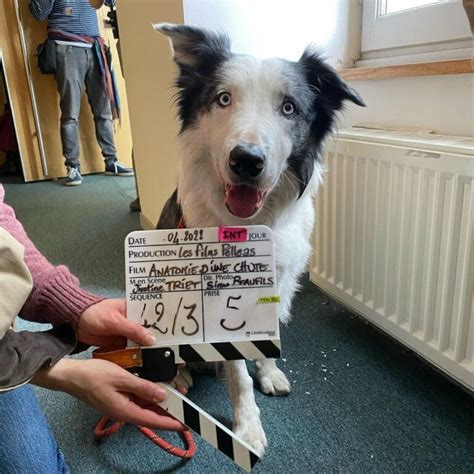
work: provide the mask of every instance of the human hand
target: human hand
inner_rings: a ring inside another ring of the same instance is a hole
[[[114,348],[125,347],[127,337],[140,345],[152,345],[156,343],[156,339],[152,334],[139,324],[126,319],[126,305],[124,300],[120,299],[106,299],[92,305],[83,312],[79,319],[77,330],[78,339],[82,342],[93,346]]]
[[[101,414],[113,420],[156,429],[176,431],[181,431],[185,429],[184,425],[168,415],[157,404],[166,398],[165,391],[152,382],[137,377],[111,362],[94,359],[83,360],[71,359],[62,359],[51,368],[38,371],[31,382],[43,387],[68,393],[97,409]]]
[[[126,319],[126,308],[125,301],[120,299],[105,299],[91,306],[84,311],[80,317],[78,324],[77,331],[78,338],[81,342],[92,345],[112,349],[124,348],[126,345],[126,338],[129,338],[140,345],[151,345],[156,344],[156,337],[139,324]],[[179,383],[181,379],[176,382],[176,387],[181,393],[186,394],[188,390],[188,385]]]

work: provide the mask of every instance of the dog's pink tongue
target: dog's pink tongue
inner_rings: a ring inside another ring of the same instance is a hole
[[[228,208],[231,213],[238,217],[245,218],[249,217],[254,214],[254,213],[259,201],[259,194],[257,189],[246,185],[232,185],[227,187],[226,198],[226,203]]]

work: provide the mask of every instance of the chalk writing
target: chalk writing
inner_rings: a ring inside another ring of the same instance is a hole
[[[182,305],[183,301],[183,296],[179,300],[176,310],[172,319],[171,334],[173,337],[176,333],[176,326],[178,319],[181,315],[185,316],[186,320],[185,322],[192,321],[194,329],[189,330],[183,325],[180,329],[185,336],[192,336],[199,332],[199,322],[193,315],[194,312],[197,306],[196,304]],[[165,306],[161,301],[155,305],[154,309],[156,316],[155,321],[149,322],[144,316],[146,308],[146,304],[145,304],[140,318],[143,326],[148,329],[152,328],[164,335],[168,333],[169,325],[160,327],[159,323],[165,315]],[[179,312],[182,306],[184,311]]]
[[[272,234],[269,228],[262,226],[183,229],[132,232],[125,240],[127,308],[127,317],[138,322],[156,334],[159,343],[218,342],[272,338],[279,334],[276,306],[277,300]]]
[[[230,331],[236,331],[241,329],[245,326],[246,322],[245,320],[239,325],[236,327],[229,327],[225,325],[226,320],[227,319],[223,318],[220,320],[220,324],[223,329]],[[232,300],[233,301],[239,300],[243,297],[240,295],[236,297],[230,296],[227,299],[227,305],[226,307],[230,309],[239,310],[239,307],[231,305]]]

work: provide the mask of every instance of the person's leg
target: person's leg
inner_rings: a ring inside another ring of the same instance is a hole
[[[73,167],[80,170],[78,133],[78,122],[80,110],[81,99],[84,89],[84,83],[87,70],[87,61],[86,48],[70,46],[71,45],[57,45],[57,72],[55,76],[60,97],[61,121],[61,140],[66,167]]]
[[[110,102],[105,92],[102,74],[100,66],[93,47],[88,53],[88,68],[85,79],[86,89],[89,103],[94,117],[96,136],[103,155],[106,166],[111,163],[117,161],[117,154],[114,139],[113,121]]]
[[[34,474],[53,473],[70,473],[69,469],[62,453],[59,449],[51,433],[31,387],[26,385],[11,391],[0,393],[0,474],[15,474],[30,473]]]
[[[89,65],[85,81],[88,98],[94,117],[97,140],[101,148],[105,164],[105,174],[119,176],[134,176],[133,169],[128,168],[118,162],[116,148],[114,142],[114,137],[113,122],[110,101],[106,94],[103,82],[103,78],[98,59],[93,48],[89,53]]]

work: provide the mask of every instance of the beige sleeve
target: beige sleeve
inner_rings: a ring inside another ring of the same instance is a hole
[[[11,326],[15,318],[27,299],[33,287],[32,278],[27,266],[24,261],[24,247],[8,232],[4,228],[0,227],[0,327],[0,341]]]

